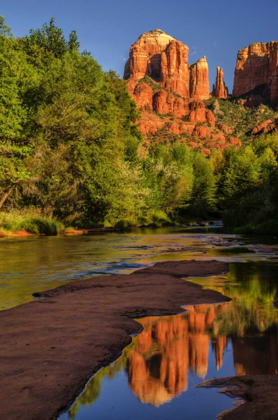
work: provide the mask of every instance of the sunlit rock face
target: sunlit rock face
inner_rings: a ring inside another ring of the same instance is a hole
[[[225,84],[224,79],[224,73],[222,68],[221,67],[217,67],[216,81],[214,85],[213,86],[213,90],[212,95],[218,98],[222,99],[226,99],[228,96],[228,89]]]
[[[254,106],[264,103],[268,103],[275,107],[278,107],[278,40],[266,43],[254,43],[238,52],[234,78],[234,82],[233,95],[237,97],[242,96],[246,96],[248,100],[247,104]]]
[[[166,89],[171,90],[186,98],[191,97],[190,86],[190,70],[188,64],[188,54],[189,48],[179,41],[174,40],[169,43],[166,49],[162,52],[161,57],[160,80],[162,84]]]
[[[193,64],[188,64],[188,47],[171,36],[160,30],[155,30],[142,34],[130,49],[130,57],[125,66],[124,78],[127,82],[127,89],[141,113],[139,124],[144,140],[144,147],[148,146],[152,140],[160,142],[178,137],[180,142],[186,142],[190,148],[201,148],[202,153],[207,157],[213,148],[223,150],[231,145],[238,147],[242,146],[240,140],[229,136],[216,126],[214,112],[205,108],[204,100],[210,99],[209,75],[208,64],[205,56]],[[215,96],[226,99],[228,93],[223,80],[223,72],[220,68],[216,83]],[[206,147],[201,143],[206,140]]]
[[[191,98],[204,100],[210,97],[209,90],[210,92],[209,83],[209,75],[208,64],[205,57],[203,57],[194,64],[190,65],[190,96]]]
[[[172,41],[176,41],[173,37],[158,29],[153,31],[147,32],[141,35],[135,43],[131,46],[130,51],[129,59],[126,64],[125,68],[124,77],[126,79],[138,80],[142,78],[146,75],[150,75],[154,79],[160,78],[161,64],[161,55],[162,53]]]
[[[185,98],[206,99],[210,97],[208,66],[205,56],[194,64],[188,65],[188,56],[189,48],[181,42],[175,39],[161,30],[158,29],[142,34],[139,38],[130,48],[129,59],[126,64],[124,74],[124,79],[133,80],[138,81],[146,76],[148,76],[163,87]]]

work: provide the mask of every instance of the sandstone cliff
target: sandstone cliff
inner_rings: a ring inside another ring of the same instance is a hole
[[[206,99],[210,98],[209,91],[208,67],[205,56],[193,65],[188,65],[188,54],[189,48],[181,42],[175,39],[161,30],[157,29],[143,34],[139,38],[131,47],[129,57],[125,67],[124,79],[138,81],[147,75],[161,86],[177,94],[187,98],[200,99]]]
[[[207,99],[210,97],[209,78],[208,63],[207,65],[206,57],[203,57],[194,64],[189,66],[190,70],[190,97],[196,99]]]
[[[264,103],[278,106],[278,41],[265,44],[253,44],[249,47],[239,51],[235,75],[234,96],[241,96],[237,101],[218,101],[218,99],[228,99],[228,90],[225,84],[223,69],[217,66],[216,80],[211,97],[209,93],[209,72],[206,57],[201,58],[195,64],[188,64],[188,47],[173,37],[160,30],[154,30],[143,34],[130,48],[130,55],[125,67],[124,78],[127,82],[128,91],[136,102],[138,108],[141,112],[141,117],[139,123],[145,142],[143,149],[153,142],[162,142],[177,141],[187,143],[190,148],[198,148],[205,155],[209,155],[213,149],[224,150],[228,146],[241,147],[241,142],[240,138],[249,135],[258,135],[278,130],[278,119],[273,110],[261,109],[256,113],[248,115],[248,106],[255,106]],[[242,120],[246,120],[247,124],[242,124]]]
[[[237,97],[242,96],[248,99],[247,105],[256,106],[262,103],[268,103],[275,107],[278,105],[278,41],[272,41],[274,42],[262,43],[254,43],[238,52],[234,80],[233,95]]]
[[[224,73],[222,68],[218,67],[217,68],[216,81],[214,85],[213,86],[213,90],[212,95],[218,98],[222,99],[226,99],[228,96],[228,89],[225,84],[224,79]]]

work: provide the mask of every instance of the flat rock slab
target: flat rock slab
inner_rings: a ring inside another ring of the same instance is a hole
[[[100,368],[116,359],[131,341],[131,334],[139,333],[143,327],[130,317],[158,314],[172,314],[181,312],[181,306],[190,305],[210,304],[229,301],[230,299],[215,291],[203,289],[197,285],[186,281],[180,277],[218,275],[228,270],[228,264],[215,261],[177,261],[159,263],[151,267],[137,271],[129,275],[95,277],[87,280],[74,282],[37,295],[41,300],[32,302],[4,311],[0,312],[0,323],[1,327],[0,366],[0,418],[10,420],[48,420],[57,418],[60,412],[69,407],[91,376]]]
[[[219,391],[233,397],[242,399],[245,403],[237,405],[232,409],[225,412],[218,416],[219,420],[278,420],[278,401],[277,397],[278,383],[278,377],[275,375],[246,375],[248,376],[238,377],[218,378],[206,381],[196,387],[218,387],[222,389]]]

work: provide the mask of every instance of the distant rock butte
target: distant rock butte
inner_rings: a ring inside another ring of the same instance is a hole
[[[233,130],[222,124],[216,124],[215,117],[216,113],[206,109],[203,101],[213,96],[220,99],[228,99],[228,90],[224,81],[224,73],[222,67],[217,67],[216,79],[211,96],[210,94],[208,65],[205,56],[192,64],[188,64],[188,58],[189,48],[181,42],[161,30],[156,30],[142,34],[131,47],[128,61],[125,66],[124,78],[127,82],[128,91],[136,102],[138,108],[141,112],[140,127],[147,145],[152,141],[162,141],[172,139],[187,143],[190,148],[200,147],[204,155],[209,155],[214,147],[223,150],[230,145],[241,147],[241,140],[231,136]],[[236,64],[233,93],[233,97],[239,97],[245,107],[252,106],[257,106],[263,103],[278,107],[278,41],[266,43],[255,43],[239,51]],[[259,134],[277,131],[278,124],[276,119],[264,123],[255,128],[251,134]]]
[[[234,83],[233,94],[236,98],[242,96],[247,98],[247,105],[252,106],[256,106],[262,103],[270,104],[274,107],[278,107],[278,40],[266,43],[254,43],[238,52],[234,78]]]
[[[221,67],[217,67],[216,81],[214,85],[213,86],[213,90],[212,95],[218,98],[222,99],[226,99],[228,96],[228,89],[225,84],[224,79],[224,73],[222,68]]]
[[[141,35],[135,43],[131,46],[130,50],[129,59],[125,65],[124,79],[138,81],[147,75],[161,86],[177,94],[187,98],[200,99],[208,99],[210,96],[209,89],[208,66],[205,56],[193,65],[188,65],[188,56],[189,48],[181,42],[162,31],[158,29],[153,31],[147,32]]]
[[[142,34],[130,49],[130,55],[125,67],[124,78],[127,82],[128,91],[136,102],[138,108],[141,112],[140,127],[147,145],[152,141],[163,141],[171,136],[174,140],[178,135],[180,142],[186,142],[191,148],[200,147],[200,141],[206,140],[206,144],[202,146],[202,152],[206,155],[210,154],[210,149],[217,148],[222,150],[232,144],[239,148],[241,144],[240,140],[230,137],[227,130],[223,133],[221,129],[216,126],[214,113],[206,109],[203,100],[210,98],[209,75],[208,65],[205,56],[193,64],[188,64],[188,56],[189,48],[181,42],[159,29]],[[223,80],[223,70],[219,68],[214,96],[221,98],[227,98],[228,92]]]

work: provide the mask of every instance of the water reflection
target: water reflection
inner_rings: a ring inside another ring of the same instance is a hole
[[[187,395],[191,397],[186,399],[186,406],[190,413],[198,413],[202,409],[191,398],[195,391],[193,385],[209,377],[217,376],[255,374],[277,374],[278,368],[278,312],[271,305],[277,294],[277,265],[269,263],[244,263],[231,265],[229,275],[206,279],[194,279],[194,281],[224,293],[233,298],[232,302],[215,305],[204,305],[186,308],[187,312],[182,315],[144,318],[137,321],[143,325],[144,330],[124,352],[122,357],[110,366],[103,369],[94,376],[68,413],[61,417],[65,418],[78,419],[90,417],[82,417],[82,406],[90,405],[92,418],[98,418],[99,412],[94,416],[94,403],[102,396],[101,387],[115,378],[124,373],[129,390],[128,398],[132,410],[135,403],[131,396],[135,396],[137,401],[154,407],[159,407],[159,417],[172,401],[171,406],[177,398]],[[110,389],[109,398],[106,391],[103,394],[102,404],[117,404]],[[212,401],[218,398],[214,389]],[[153,411],[149,418],[157,418]],[[218,406],[216,414],[222,410]],[[200,398],[204,395],[198,390]],[[125,388],[121,379],[121,388]],[[225,409],[229,406],[227,401]]]
[[[126,372],[127,370],[130,389],[138,397],[141,402],[151,404],[157,407],[167,402],[188,389],[188,371],[192,370],[198,377],[204,379],[208,369],[208,361],[210,334],[215,316],[215,308],[206,306],[189,307],[189,314],[170,317],[159,317],[147,318],[139,321],[144,326],[144,331],[135,341],[134,349],[130,351],[127,361]],[[217,353],[217,364],[221,366],[223,351],[222,343],[228,344],[220,337],[216,341],[216,345],[219,349]]]
[[[53,237],[5,238],[0,240],[0,310],[7,309],[33,300],[32,293],[42,291],[60,286],[65,283],[98,275],[128,274],[136,269],[143,267],[155,261],[164,260],[202,258],[211,258],[211,254],[217,254],[217,250],[208,248],[213,240],[222,244],[229,244],[237,240],[234,235],[196,234],[185,234],[174,228],[164,228],[155,230],[144,230],[123,234],[119,233],[97,234],[90,236],[68,237],[61,236]],[[205,252],[212,251],[209,256]]]

